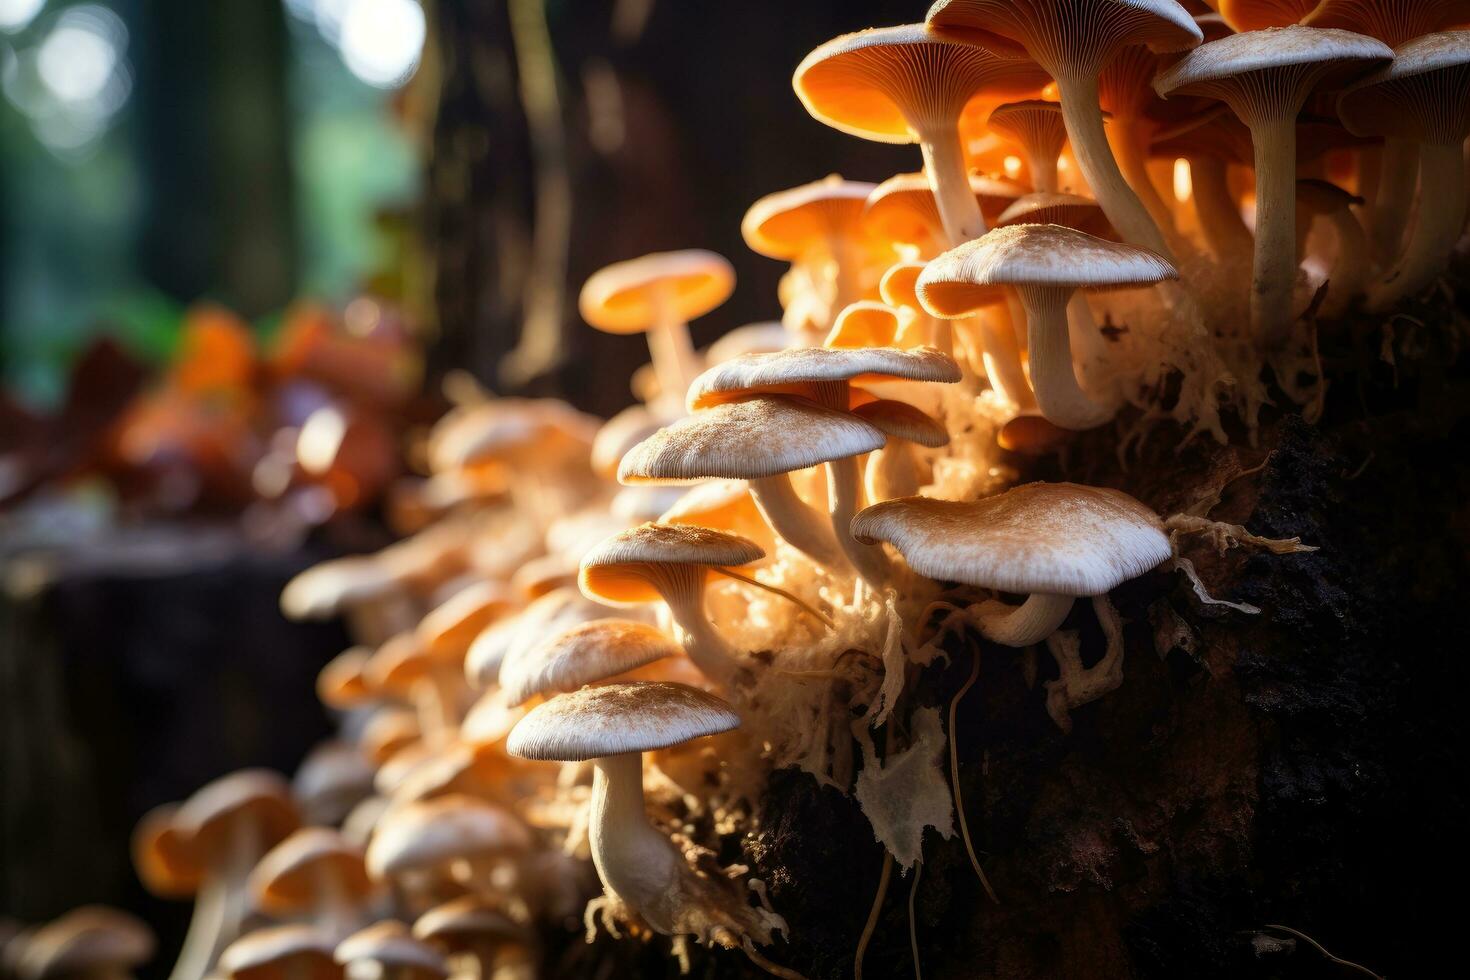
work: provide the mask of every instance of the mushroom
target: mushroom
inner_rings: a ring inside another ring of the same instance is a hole
[[[752,541],[769,555],[775,548],[774,536],[757,503],[749,483],[743,479],[718,479],[696,485],[688,489],[677,502],[656,519],[659,524],[700,526],[737,535]]]
[[[1229,36],[1198,47],[1156,78],[1154,88],[1164,97],[1180,94],[1205,96],[1223,101],[1251,131],[1256,169],[1256,219],[1251,300],[1252,325],[1257,343],[1272,351],[1283,347],[1289,339],[1293,317],[1292,297],[1295,280],[1295,174],[1297,138],[1296,119],[1313,90],[1392,58],[1392,51],[1375,39],[1342,31],[1283,26]]]
[[[129,913],[105,906],[92,905],[75,908],[26,936],[13,963],[15,976],[20,980],[128,980],[136,967],[152,958],[156,945],[155,937],[146,924]]]
[[[884,447],[870,454],[865,475],[865,485],[869,501],[874,502],[916,494],[920,485],[919,466],[914,454],[914,443],[929,448],[939,448],[949,443],[949,435],[943,425],[920,410],[900,401],[881,399],[857,406],[852,412],[888,436]]]
[[[760,559],[764,554],[755,544],[742,538],[704,528],[649,524],[618,533],[583,557],[580,576],[581,589],[588,598],[614,605],[633,605],[662,600],[668,607],[688,657],[706,676],[719,683],[730,683],[740,666],[738,655],[707,619],[704,606],[704,591],[710,574]]]
[[[1394,49],[1394,62],[1343,90],[1337,106],[1344,125],[1353,133],[1411,141],[1419,147],[1419,204],[1408,242],[1393,268],[1369,289],[1368,308],[1377,312],[1423,290],[1444,270],[1465,223],[1466,207],[1464,143],[1470,132],[1470,31],[1452,31],[1415,38]]]
[[[1112,223],[1127,241],[1172,258],[1165,238],[1123,176],[1109,146],[1104,129],[1098,78],[1119,49],[1129,44],[1142,44],[1157,52],[1181,51],[1199,44],[1202,34],[1187,11],[1171,0],[940,0],[929,9],[927,23],[939,31],[1004,35],[1022,44],[1031,56],[1055,79],[1071,148],[1087,182]]]
[[[1298,208],[1310,216],[1321,216],[1331,223],[1336,235],[1336,257],[1328,273],[1328,294],[1319,309],[1319,315],[1328,319],[1340,318],[1347,309],[1352,298],[1362,291],[1368,277],[1371,261],[1369,240],[1351,205],[1362,205],[1365,199],[1348,193],[1331,182],[1317,180],[1298,180],[1297,185]]]
[[[532,710],[511,734],[507,747],[512,754],[532,760],[594,763],[589,834],[593,861],[609,897],[638,915],[653,931],[670,936],[691,933],[732,946],[749,932],[749,917],[757,913],[742,903],[724,908],[710,905],[712,882],[696,877],[669,839],[649,824],[644,806],[642,753],[683,744],[694,739],[734,730],[741,719],[720,697],[683,685],[666,683],[627,683],[585,688],[547,701]]]
[[[642,404],[634,404],[613,416],[598,430],[591,447],[591,464],[595,474],[604,479],[614,479],[619,460],[627,450],[659,428],[678,417],[683,411],[669,417],[659,413]]]
[[[449,974],[448,966],[443,958],[435,949],[415,938],[404,923],[394,920],[383,920],[358,931],[340,941],[334,952],[334,959],[344,967],[348,980],[446,980]]]
[[[514,655],[517,650],[538,641],[548,632],[553,632],[590,620],[605,617],[612,611],[609,607],[584,597],[574,583],[579,565],[572,565],[572,582],[565,586],[556,588],[535,599],[517,615],[500,621],[484,631],[473,641],[465,659],[465,674],[471,686],[483,690],[493,688],[498,682],[499,670],[506,657]]]
[[[372,891],[372,883],[367,876],[362,849],[344,839],[338,831],[324,826],[298,829],[265,854],[250,875],[249,886],[257,908],[280,920],[304,914],[327,935],[340,939],[361,927],[365,902]]]
[[[335,657],[324,666],[317,676],[316,689],[318,697],[327,707],[344,710],[368,704],[373,700],[373,694],[363,679],[363,669],[373,653],[370,648],[356,645]]]
[[[664,429],[632,449],[623,459],[618,476],[624,482],[689,482],[711,478],[747,480],[754,502],[776,533],[818,564],[840,573],[848,564],[826,521],[798,497],[787,474],[840,457],[844,458],[872,451],[883,446],[884,434],[846,412],[825,408],[800,399],[753,397],[697,412]]]
[[[919,298],[933,315],[952,318],[967,315],[1002,286],[1014,287],[1026,311],[1031,380],[1041,412],[1050,422],[1064,429],[1088,429],[1107,422],[1116,411],[1116,406],[1093,401],[1079,386],[1073,369],[1067,312],[1068,300],[1077,288],[1095,289],[1145,285],[1178,277],[1170,262],[1148,250],[1108,241],[1059,225],[1024,224],[997,229],[981,239],[954,249],[929,264],[919,281]]]
[[[997,106],[990,114],[988,124],[990,128],[1011,138],[1021,145],[1034,191],[1055,193],[1059,190],[1057,164],[1067,139],[1066,127],[1059,103],[1040,100],[1025,100]]]
[[[528,851],[533,840],[523,823],[507,809],[487,801],[460,794],[451,794],[395,805],[381,817],[366,852],[366,867],[371,877],[381,881],[392,880],[407,888],[416,901],[434,898],[451,879],[481,892],[491,889],[495,873],[505,860]]]
[[[661,630],[645,623],[615,619],[601,619],[584,623],[548,637],[503,664],[500,681],[509,705],[517,707],[533,698],[555,692],[569,693],[583,687],[628,673],[662,658],[683,656],[683,649]]]
[[[954,383],[962,378],[954,359],[933,348],[900,349],[881,347],[848,349],[811,348],[738,358],[705,371],[690,389],[688,404],[695,411],[725,401],[744,399],[755,393],[782,392],[802,395],[829,409],[844,411],[850,406],[853,380],[872,381],[900,380]],[[853,541],[849,532],[850,520],[859,505],[861,483],[856,454],[841,456],[833,454],[826,461],[832,530],[846,557],[870,585],[882,589],[886,576],[886,560],[880,549],[865,548]],[[835,446],[812,447],[808,451],[830,452]],[[711,476],[737,476],[712,472]]]
[[[862,272],[868,260],[863,243],[862,215],[864,204],[875,185],[845,180],[835,174],[823,179],[762,197],[749,207],[741,222],[741,234],[748,247],[759,254],[792,263],[794,271],[820,293],[814,308],[797,319],[811,320],[819,332],[826,333],[837,311],[863,297]],[[788,329],[799,331],[801,325],[783,319]]]
[[[225,946],[238,938],[248,912],[248,875],[263,854],[297,827],[299,819],[286,782],[276,773],[259,769],[245,769],[217,779],[196,792],[173,813],[172,829],[135,842],[135,852],[147,855],[140,868],[159,857],[164,865],[198,867],[198,894],[188,933],[172,972],[170,980],[199,980],[210,973]],[[150,820],[138,828],[145,832],[163,829]]]
[[[919,144],[942,222],[951,246],[984,234],[987,226],[969,186],[958,130],[959,117],[969,102],[982,92],[1010,95],[1038,90],[1047,81],[1043,73],[1014,46],[997,40],[958,41],[929,32],[923,24],[871,29],[835,38],[808,54],[795,71],[792,85],[806,109],[816,120],[853,135],[882,142]]]
[[[1249,132],[1224,105],[1217,105],[1156,134],[1151,152],[1172,159],[1184,158],[1189,165],[1191,195],[1201,233],[1215,260],[1233,276],[1254,251],[1254,236],[1242,217],[1241,208],[1229,185],[1228,168],[1232,165],[1253,166],[1254,155]]]
[[[259,929],[233,942],[220,956],[219,967],[221,973],[232,980],[343,980],[343,969],[333,960],[336,938],[312,926],[293,924]]]
[[[364,725],[357,741],[368,760],[375,766],[381,766],[403,749],[419,741],[422,735],[417,712],[396,706],[384,706],[374,712]]]
[[[501,968],[534,962],[535,939],[530,931],[510,917],[499,903],[470,895],[450,900],[423,913],[413,924],[413,935],[444,950],[453,959],[464,956],[472,957],[476,966],[475,975],[480,978],[499,977]],[[455,976],[463,975],[456,969]]]
[[[890,501],[865,509],[854,519],[854,534],[866,540],[887,542],[895,547],[914,570],[925,577],[1029,596],[1019,608],[990,599],[971,609],[977,629],[991,641],[1011,647],[1025,647],[1046,638],[1060,626],[1078,596],[1098,596],[1168,560],[1172,551],[1158,515],[1121,491],[1063,483],[1029,483],[978,501],[945,501],[918,496]]]
[[[1413,39],[1470,22],[1470,0],[1320,0],[1300,23],[1317,28],[1338,28],[1372,36],[1395,48]]]
[[[462,715],[463,688],[462,667],[453,658],[434,658],[415,632],[406,632],[392,638],[382,645],[365,667],[365,678],[377,693],[406,700],[415,706],[418,735],[431,744],[442,744],[451,737]]]
[[[931,183],[923,172],[898,174],[878,184],[868,196],[863,211],[863,225],[872,237],[888,243],[899,253],[932,256],[948,246],[949,238],[944,229]],[[988,223],[1013,200],[1025,193],[1025,188],[1013,181],[971,173],[967,180],[983,219]]]
[[[698,371],[698,361],[689,337],[687,322],[720,306],[734,290],[734,271],[726,259],[702,249],[652,254],[607,266],[585,281],[579,297],[579,310],[584,320],[596,328],[613,334],[645,332],[661,388],[672,412],[678,411],[678,401]]]
[[[373,786],[373,769],[361,747],[348,741],[332,739],[317,744],[307,755],[292,778],[292,793],[307,824],[337,825],[357,803],[371,794]]]

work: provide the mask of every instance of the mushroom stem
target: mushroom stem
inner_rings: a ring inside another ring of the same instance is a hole
[[[1019,348],[1004,304],[998,304],[970,320],[978,325],[984,366],[992,388],[1007,401],[1023,412],[1036,406],[1032,391],[1021,364]],[[997,323],[995,317],[1006,317],[1006,322]]]
[[[749,480],[749,485],[755,504],[776,534],[817,563],[833,571],[841,572],[847,568],[847,563],[833,536],[817,511],[802,501],[795,491],[787,474],[783,474]]]
[[[955,127],[951,126],[941,134],[921,134],[920,145],[926,170],[945,231],[952,247],[983,235],[988,229],[970,186],[962,149]]]
[[[1149,124],[1142,119],[1129,115],[1114,115],[1110,128],[1113,137],[1112,144],[1121,173],[1144,207],[1153,222],[1167,241],[1177,237],[1172,210],[1160,194],[1147,169],[1147,148],[1149,141]]]
[[[1329,295],[1320,311],[1322,318],[1335,319],[1345,313],[1353,297],[1362,291],[1367,280],[1371,263],[1370,253],[1371,247],[1367,234],[1350,208],[1342,207],[1335,211],[1330,218],[1337,237],[1338,253],[1330,274]]]
[[[1069,339],[1076,357],[1081,379],[1087,388],[1098,392],[1115,381],[1106,369],[1108,356],[1107,343],[1098,327],[1091,307],[1083,291],[1075,291],[1067,303],[1067,315]]]
[[[974,609],[977,627],[986,638],[998,644],[1011,647],[1025,647],[1045,639],[1058,629],[1072,608],[1074,596],[1037,593],[1030,595],[1021,606],[1010,606],[995,600],[986,601]]]
[[[1108,143],[1101,110],[1097,76],[1062,72],[1057,75],[1062,113],[1072,150],[1082,172],[1109,221],[1129,243],[1151,249],[1173,263],[1174,258],[1162,233],[1139,198],[1126,181]]]
[[[425,742],[440,745],[446,744],[454,739],[460,722],[458,679],[463,669],[451,663],[441,664],[431,664],[423,677],[413,687],[412,696]]]
[[[1057,193],[1059,188],[1058,169],[1058,157],[1054,154],[1043,151],[1040,147],[1028,143],[1024,149],[1029,174],[1034,192]]]
[[[684,397],[690,385],[700,372],[698,357],[693,348],[687,325],[675,311],[673,304],[665,300],[657,304],[655,322],[645,334],[661,392],[661,400],[674,407],[675,411],[682,412]]]
[[[361,923],[355,904],[336,869],[323,864],[318,867],[315,874],[318,897],[316,919],[321,928],[336,939],[344,939],[358,929]]]
[[[206,870],[185,940],[168,980],[200,980],[212,972],[223,950],[242,934],[244,922],[250,911],[248,877],[262,851],[259,830],[254,820],[246,816],[236,817],[228,832],[223,854],[216,855],[212,866]]]
[[[862,545],[851,534],[851,522],[861,504],[861,481],[857,457],[850,456],[828,462],[827,468],[831,525],[839,545],[860,576],[874,589],[880,591],[885,587],[891,571],[887,558],[879,545]]]
[[[1095,401],[1082,391],[1074,372],[1070,342],[1067,309],[1072,290],[1053,287],[1019,287],[1018,292],[1027,314],[1027,332],[1032,384],[1040,410],[1047,420],[1063,429],[1084,430],[1101,425],[1113,417],[1116,409]]]
[[[1254,247],[1252,235],[1229,188],[1227,163],[1220,158],[1198,154],[1189,159],[1192,195],[1198,220],[1209,248],[1220,262],[1229,267],[1243,266],[1245,256],[1252,254]]]
[[[869,501],[875,503],[900,497],[917,495],[920,486],[918,471],[911,443],[905,440],[890,436],[882,449],[870,454],[864,476],[865,487]]]
[[[1256,171],[1256,226],[1251,304],[1252,326],[1258,344],[1272,350],[1282,348],[1289,339],[1293,315],[1292,301],[1296,270],[1295,184],[1296,130],[1294,115],[1284,114],[1278,117],[1250,120]]]
[[[1430,285],[1445,268],[1462,229],[1466,210],[1466,190],[1463,148],[1460,144],[1424,143],[1419,149],[1420,191],[1417,214],[1407,247],[1395,267],[1372,288],[1369,301],[1369,309],[1379,313],[1400,300],[1415,295]]]
[[[1390,136],[1385,141],[1379,158],[1376,193],[1372,203],[1371,234],[1373,254],[1385,265],[1393,262],[1400,254],[1409,215],[1413,205],[1419,161],[1419,146],[1415,141]]]
[[[593,862],[605,888],[642,917],[656,931],[667,935],[672,931],[681,859],[669,841],[649,825],[645,811],[641,753],[629,753],[596,759],[590,805],[589,838]]]
[[[734,650],[708,619],[704,602],[704,589],[706,574],[704,566],[675,564],[657,566],[652,581],[667,605],[677,627],[678,637],[689,659],[710,679],[719,683],[727,683],[738,669],[737,656]]]

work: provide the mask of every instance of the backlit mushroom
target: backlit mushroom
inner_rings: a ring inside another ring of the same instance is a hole
[[[1297,184],[1298,207],[1304,214],[1325,218],[1335,231],[1336,257],[1328,270],[1328,292],[1318,312],[1326,319],[1339,318],[1346,310],[1352,298],[1362,290],[1368,277],[1371,261],[1369,240],[1351,206],[1364,204],[1363,198],[1350,194],[1330,182],[1318,180],[1299,180]]]
[[[363,906],[373,887],[366,873],[362,849],[348,842],[335,830],[323,826],[298,829],[265,854],[250,875],[249,886],[257,908],[280,920],[306,914],[326,934],[341,939],[362,925]]]
[[[1058,191],[1057,163],[1067,139],[1066,128],[1059,103],[1040,100],[1025,100],[997,106],[991,113],[988,122],[990,128],[1008,136],[1021,145],[1034,191],[1053,193]]]
[[[537,696],[552,693],[569,693],[583,687],[625,674],[665,657],[680,657],[683,653],[681,646],[656,627],[633,621],[601,618],[550,636],[502,665],[501,684],[510,705],[517,706]]]
[[[74,909],[28,934],[19,948],[19,955],[13,960],[15,977],[19,980],[129,980],[137,966],[152,958],[156,944],[152,930],[130,913],[104,906],[92,905]]]
[[[523,823],[507,809],[484,800],[457,794],[450,794],[393,806],[380,820],[366,853],[366,867],[375,880],[400,882],[421,900],[439,895],[451,879],[480,891],[491,889],[495,871],[506,861],[528,850],[532,838]]]
[[[345,968],[348,980],[445,980],[449,975],[447,963],[437,951],[414,937],[406,924],[395,920],[384,920],[362,929],[343,939],[334,950],[334,959]]]
[[[231,944],[220,956],[219,971],[231,980],[343,980],[343,971],[333,958],[337,938],[311,926],[295,924],[264,928],[252,932]]]
[[[1395,48],[1414,38],[1470,22],[1470,0],[1319,0],[1300,22],[1315,28],[1338,28],[1372,36]]]

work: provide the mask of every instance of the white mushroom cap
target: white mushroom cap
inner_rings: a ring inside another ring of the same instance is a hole
[[[449,971],[445,960],[437,951],[413,937],[407,925],[397,920],[384,920],[353,933],[336,946],[334,957],[337,962],[346,965],[359,961],[372,961],[389,967],[412,968],[439,977],[446,977]]]
[[[1340,28],[1370,35],[1396,47],[1411,39],[1455,25],[1462,25],[1470,21],[1470,0],[1319,0],[1302,20],[1305,25],[1318,28]]]
[[[598,329],[612,333],[639,333],[655,325],[660,315],[660,304],[669,303],[680,320],[687,321],[710,311],[724,302],[734,289],[734,272],[728,261],[714,253],[702,249],[651,254],[605,267],[587,280],[580,293],[579,309],[584,320]]]
[[[1142,44],[1161,54],[1188,49],[1199,43],[1203,35],[1191,16],[1175,0],[1033,0],[1024,4],[1011,0],[936,0],[925,17],[929,27],[941,30],[961,29],[1008,37],[1023,43],[1030,54],[1052,72],[1060,61],[1087,61],[1086,68],[1102,69],[1114,49],[1123,44]]]
[[[465,673],[472,686],[483,689],[498,683],[498,675],[505,658],[549,632],[556,632],[582,622],[607,616],[611,609],[583,596],[575,585],[567,585],[550,591],[535,599],[513,618],[500,621],[483,631],[471,645],[466,657]],[[571,569],[573,576],[577,574],[578,566],[574,563]]]
[[[854,413],[887,435],[934,449],[949,443],[949,435],[943,424],[920,410],[906,403],[893,400],[881,399],[861,405],[854,409]]]
[[[764,557],[764,552],[754,543],[735,535],[687,525],[662,525],[649,523],[618,533],[584,556],[581,567],[580,582],[583,592],[591,598],[615,604],[657,601],[661,596],[640,572],[649,566],[725,567],[747,564]]]
[[[740,718],[723,699],[683,684],[648,682],[591,687],[558,697],[535,708],[517,725],[506,744],[510,754],[533,760],[578,761],[671,747],[701,737],[737,729]]]
[[[1207,95],[1233,104],[1238,94],[1243,102],[1270,111],[1271,101],[1256,98],[1261,90],[1276,91],[1291,105],[1297,91],[1304,93],[1337,75],[1370,67],[1373,62],[1391,59],[1393,51],[1376,39],[1345,31],[1289,26],[1231,35],[1200,46],[1155,78],[1154,87],[1161,97],[1177,94]],[[1263,85],[1260,73],[1289,73],[1279,85]]]
[[[704,351],[706,364],[717,364],[743,354],[770,352],[781,350],[790,346],[791,336],[780,321],[764,321],[744,325],[731,330],[710,344]]]
[[[1390,64],[1347,87],[1338,99],[1338,112],[1344,126],[1355,135],[1392,137],[1436,143],[1462,143],[1470,126],[1470,31],[1460,30],[1427,35],[1402,44],[1394,50],[1394,59]]]
[[[92,973],[103,975],[125,975],[152,956],[156,945],[151,929],[133,915],[110,907],[94,905],[79,907],[40,927],[26,936],[14,964],[15,974],[24,980],[49,980]]]
[[[288,582],[281,595],[280,607],[286,618],[294,620],[317,620],[331,617],[346,606],[379,598],[399,588],[400,582],[387,565],[369,556],[350,556],[320,563],[298,574]]]
[[[330,875],[343,894],[367,895],[372,887],[364,866],[362,849],[344,839],[337,830],[324,827],[310,827],[297,830],[266,853],[251,872],[249,885],[257,904],[262,911],[278,916],[310,907],[320,898],[319,891],[326,876]]]
[[[632,448],[624,457],[618,473],[621,482],[691,482],[708,478],[755,479],[793,471],[881,448],[885,441],[882,433],[854,415],[823,407],[804,400],[770,397],[724,403],[684,418]]]
[[[938,581],[955,581],[1005,592],[1081,596],[1100,595],[1168,560],[1172,551],[1157,514],[1121,491],[1063,483],[1031,483],[979,501],[949,501],[920,497],[901,498],[877,504],[860,512],[853,521],[853,535],[862,541],[891,543],[918,573]]]
[[[333,937],[324,930],[308,925],[292,924],[259,929],[236,940],[224,949],[218,961],[218,971],[228,976],[239,976],[248,972],[278,967],[286,961],[301,958],[325,969],[302,970],[300,975],[307,978],[322,976],[340,975],[340,969],[335,968],[332,960],[335,944]]]
[[[551,692],[572,692],[584,686],[622,674],[662,658],[683,656],[683,648],[664,632],[649,624],[619,619],[601,619],[579,625],[547,638],[502,664],[500,682],[510,705],[520,705],[534,696]]]
[[[953,358],[933,348],[900,349],[891,347],[841,348],[812,347],[739,357],[710,368],[696,379],[688,394],[688,407],[695,410],[762,392],[803,392],[803,387],[835,382],[843,383],[871,379],[924,381],[954,383],[961,380],[961,372]]]
[[[522,942],[527,936],[526,929],[509,917],[500,907],[476,895],[465,895],[439,905],[422,914],[413,924],[413,934],[420,939],[433,942],[453,950],[467,946],[467,940],[478,937]]]
[[[394,809],[381,820],[367,851],[367,867],[372,877],[380,879],[411,871],[438,867],[454,860],[524,851],[532,845],[529,832],[515,816],[503,808],[482,800],[462,795],[448,795],[411,803]]]

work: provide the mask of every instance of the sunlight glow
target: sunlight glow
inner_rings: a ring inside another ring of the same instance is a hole
[[[376,87],[393,88],[402,85],[411,77],[419,62],[426,34],[426,24],[423,8],[414,0],[352,0],[342,11],[338,44],[344,63],[361,80]]]

